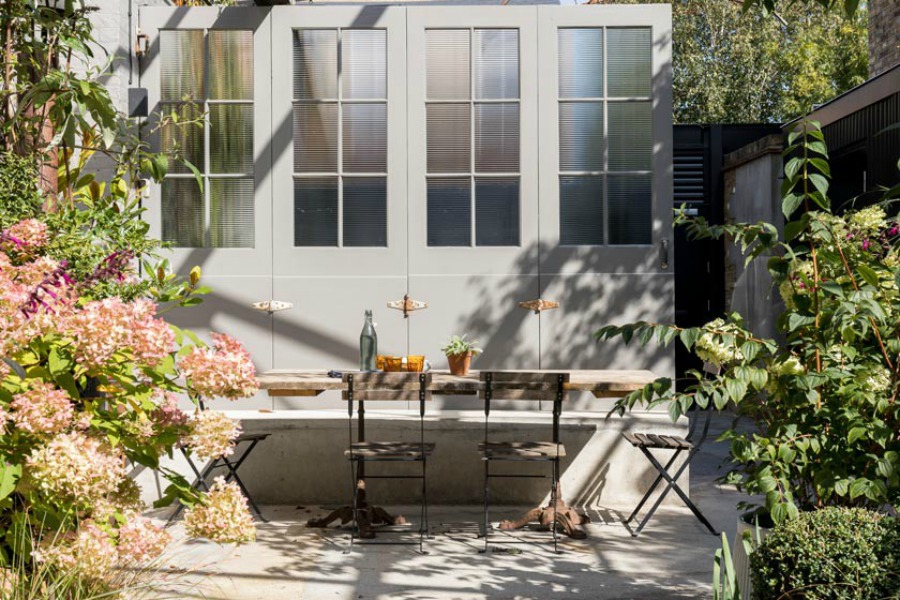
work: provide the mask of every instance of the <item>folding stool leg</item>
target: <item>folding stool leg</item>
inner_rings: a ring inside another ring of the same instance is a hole
[[[198,469],[188,454],[183,449],[182,451],[191,469],[194,473],[197,479],[191,484],[191,487],[200,490],[202,487],[209,491],[209,487],[206,483],[206,479],[216,467],[218,460],[214,460],[206,467],[202,473]],[[179,502],[176,509],[167,521],[167,525],[174,521],[181,513],[184,509],[184,505]]]
[[[557,504],[559,499],[557,498],[558,480],[558,469],[559,463],[557,457],[551,462],[552,470],[552,474],[551,479],[552,483],[551,494],[551,502],[553,514],[553,518],[551,526],[553,541],[554,553],[559,553],[558,546],[557,519]]]
[[[426,477],[427,469],[426,460],[423,454],[422,461],[422,502],[420,526],[420,536],[419,545],[421,554],[425,554],[424,547],[424,538],[428,527],[427,520],[427,481]]]
[[[670,490],[674,491],[697,518],[713,535],[718,535],[718,533],[685,493],[681,489],[677,483],[677,479],[686,469],[695,455],[696,451],[689,452],[684,462],[679,468],[674,476],[669,475],[655,457],[646,448],[640,448],[644,453],[653,466],[660,472],[660,476],[666,480],[667,485],[658,498],[633,535],[637,536],[657,509]]]
[[[349,547],[345,552],[345,554],[352,552],[354,544],[355,528],[358,527],[357,500],[357,471],[358,467],[357,462],[354,458],[351,449],[351,454],[349,462],[350,466],[352,498],[351,497],[352,514],[351,512],[352,517],[350,525],[350,543]]]
[[[628,524],[633,520],[658,486],[663,480],[662,475],[657,475],[655,480],[631,514],[623,523]],[[672,467],[675,461],[682,451],[682,449],[677,449],[664,468],[667,470]]]
[[[483,459],[485,466],[484,472],[483,519],[483,524],[484,548],[479,552],[484,553],[488,552],[489,546],[489,532],[490,528],[489,517],[489,460],[486,455]]]

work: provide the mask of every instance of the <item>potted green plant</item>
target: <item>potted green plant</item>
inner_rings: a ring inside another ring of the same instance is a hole
[[[694,406],[734,409],[740,418],[752,420],[754,427],[730,428],[719,438],[730,443],[731,469],[722,480],[755,497],[763,497],[763,514],[776,526],[804,512],[831,506],[853,506],[878,510],[900,501],[900,272],[900,225],[892,203],[900,194],[900,187],[887,191],[881,204],[834,215],[827,195],[830,175],[824,138],[817,123],[807,123],[789,136],[782,192],[785,221],[782,233],[770,223],[738,223],[719,226],[680,213],[676,219],[695,238],[731,237],[747,256],[747,262],[764,257],[785,306],[778,320],[779,339],[764,339],[751,332],[737,313],[692,329],[647,322],[605,327],[596,332],[598,339],[618,338],[645,344],[655,340],[666,345],[676,340],[701,359],[722,366],[719,375],[706,380],[700,372],[690,371],[679,391],[670,379],[662,378],[618,401],[615,409],[620,415],[637,404],[666,405],[675,419]]]
[[[460,376],[465,375],[469,372],[472,358],[483,351],[478,345],[479,341],[471,341],[466,339],[466,333],[461,336],[457,335],[452,336],[449,340],[442,348],[447,357],[451,374]]]

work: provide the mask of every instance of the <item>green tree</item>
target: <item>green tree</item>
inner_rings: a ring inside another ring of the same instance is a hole
[[[674,117],[676,123],[781,122],[806,114],[815,104],[824,102],[865,81],[867,74],[867,11],[862,7],[849,17],[814,2],[797,2],[782,7],[777,14],[752,6],[745,10],[733,0],[675,0],[673,6]],[[623,0],[629,4],[647,0]]]

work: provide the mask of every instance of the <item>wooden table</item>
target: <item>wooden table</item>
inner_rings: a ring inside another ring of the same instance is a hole
[[[639,389],[656,379],[652,372],[645,370],[570,370],[566,390],[591,392],[597,398],[620,397]],[[262,373],[258,378],[261,388],[267,390],[271,397],[316,397],[325,391],[342,389],[343,384],[341,378],[332,378],[323,370],[273,370]],[[557,501],[556,507],[539,506],[529,511],[518,520],[501,522],[500,529],[518,529],[533,521],[539,521],[543,527],[553,526],[554,520],[570,537],[583,538],[586,534],[578,526],[587,522],[587,518],[566,505],[558,488],[556,495]],[[478,371],[472,371],[465,376],[453,376],[448,371],[432,370],[431,392],[437,395],[476,395],[482,387]],[[374,531],[369,527],[370,523],[400,524],[405,522],[402,516],[392,516],[380,507],[370,506],[365,490],[365,481],[359,481],[357,489],[357,512],[362,508],[366,516],[365,523],[359,523],[361,537],[374,537]],[[310,520],[308,525],[314,527],[325,527],[337,519],[343,524],[353,520],[353,508],[345,505],[324,518]],[[364,412],[359,411],[361,420]]]
[[[559,370],[547,372],[569,372],[571,381],[565,386],[567,390],[591,392],[595,397],[620,397],[639,389],[657,378],[652,372],[645,370]],[[263,373],[258,377],[261,388],[267,390],[269,395],[275,397],[306,397],[317,396],[327,390],[341,390],[342,383],[340,378],[329,378],[325,370],[271,370]],[[431,391],[437,395],[476,395],[481,388],[478,371],[472,371],[464,376],[455,376],[444,370],[431,370],[432,378]]]

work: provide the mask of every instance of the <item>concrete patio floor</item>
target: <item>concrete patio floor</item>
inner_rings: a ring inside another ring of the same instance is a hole
[[[418,554],[418,546],[357,546],[351,554],[345,554],[349,539],[346,529],[317,530],[304,527],[308,517],[324,514],[319,507],[270,506],[262,510],[271,523],[259,523],[256,543],[235,549],[201,541],[181,542],[164,566],[187,570],[177,578],[187,582],[158,597],[251,600],[255,599],[366,600],[397,599],[435,600],[496,598],[501,599],[664,599],[711,598],[712,555],[719,543],[683,505],[661,507],[638,539],[621,522],[626,510],[600,509],[588,511],[593,523],[587,525],[588,540],[563,540],[559,556],[547,544],[493,544],[490,555],[478,554],[482,542],[477,536],[480,507],[430,507],[431,538],[426,543],[427,555]],[[709,442],[691,466],[691,496],[713,524],[733,539],[737,513],[735,503],[747,497],[715,483],[727,447]],[[418,540],[418,507],[403,507],[398,512],[407,516],[413,524],[379,536],[379,540]],[[517,515],[523,508],[494,507],[492,521]],[[521,538],[548,540],[548,532],[525,532]],[[715,424],[720,430],[730,421],[720,416]],[[181,533],[180,523],[171,528],[177,538]],[[499,531],[492,539],[501,542],[506,536]]]

